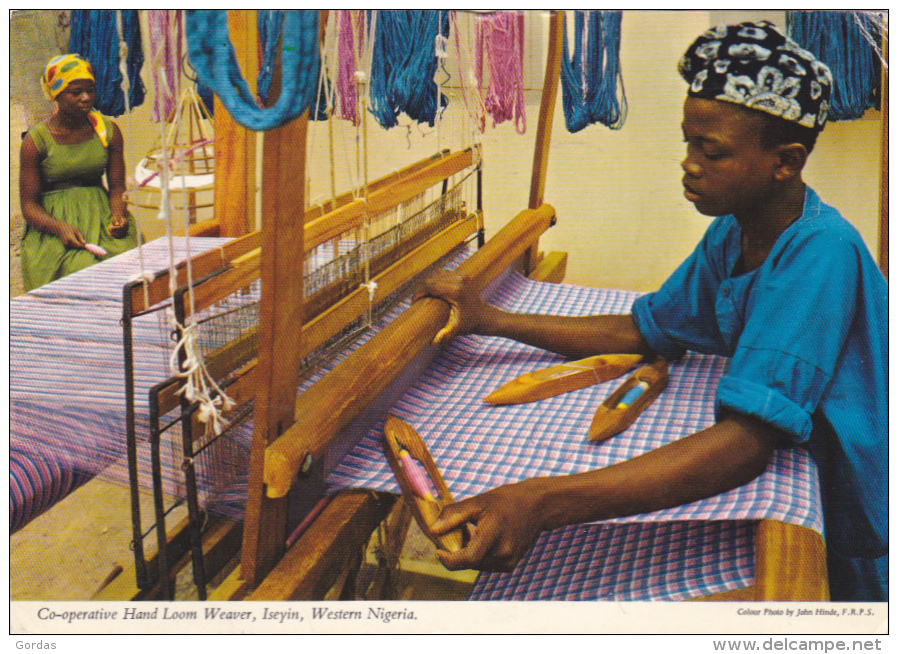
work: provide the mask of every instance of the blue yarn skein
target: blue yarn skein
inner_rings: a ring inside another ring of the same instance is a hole
[[[90,63],[93,68],[97,90],[96,109],[106,116],[118,117],[126,112],[125,99],[122,89],[123,77],[120,70],[118,29],[115,10],[72,10],[70,17],[70,35],[68,49],[69,53],[79,54]],[[137,10],[122,10],[122,27],[123,37],[128,49],[126,65],[130,87],[128,100],[131,109],[141,105],[145,96],[145,88],[139,75],[144,61]]]
[[[412,120],[434,126],[437,113],[436,94],[437,87],[434,77],[439,63],[435,50],[437,33],[448,39],[449,32],[449,12],[391,10],[378,12],[375,31],[370,88],[370,105],[369,110],[381,126],[388,129],[397,125],[397,116],[404,111]],[[440,94],[440,111],[448,105],[448,97]]]
[[[262,103],[267,103],[269,99],[274,68],[278,53],[277,47],[283,31],[284,15],[284,10],[258,10],[257,15],[257,26],[262,54],[260,68],[257,80],[257,94]],[[327,120],[328,116],[327,98],[328,82],[326,76],[315,106],[316,110],[310,111],[310,120]]]
[[[258,10],[257,15],[257,24],[262,54],[262,59],[257,80],[257,92],[259,97],[263,102],[267,102],[270,90],[275,62],[277,55],[277,47],[283,27],[284,14],[283,10]]]
[[[263,108],[259,107],[240,71],[235,52],[229,37],[226,10],[185,10],[185,30],[187,37],[189,57],[200,81],[211,88],[219,97],[227,110],[238,123],[254,131],[266,131],[284,124],[300,116],[309,107],[317,89],[319,65],[318,12],[313,10],[286,10],[284,17],[281,51],[282,75],[282,90],[273,107]]]
[[[626,117],[626,100],[620,68],[619,58],[622,11],[575,11],[574,16],[574,44],[572,57],[566,30],[564,35],[561,71],[562,93],[566,127],[573,134],[591,124],[600,123],[614,129],[621,129]],[[618,100],[618,82],[621,87],[620,100]],[[586,37],[585,56],[583,42],[584,32]]]
[[[867,109],[878,105],[881,66],[876,44],[869,41],[865,33],[875,41],[881,41],[880,26],[866,11],[791,11],[786,14],[788,34],[795,42],[813,53],[830,68],[834,78],[833,93],[829,114],[830,121],[853,120],[861,118]]]

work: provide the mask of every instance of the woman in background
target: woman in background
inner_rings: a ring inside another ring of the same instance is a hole
[[[26,225],[22,245],[22,275],[26,292],[136,246],[136,231],[133,218],[128,215],[123,198],[125,187],[125,170],[122,135],[116,124],[92,108],[96,98],[95,80],[90,64],[75,53],[54,58],[49,62],[41,79],[42,88],[48,99],[56,101],[56,111],[47,119],[32,127],[24,138],[20,151],[20,201]]]

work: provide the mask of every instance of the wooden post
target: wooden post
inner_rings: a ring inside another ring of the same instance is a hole
[[[242,579],[255,588],[282,558],[285,547],[287,506],[286,498],[271,499],[265,496],[263,480],[264,457],[267,446],[293,424],[299,372],[303,303],[303,274],[306,150],[308,109],[300,118],[265,133],[263,143],[262,168],[262,239],[260,317],[258,356],[254,384],[257,390],[254,410],[255,428],[251,449],[241,568]],[[268,104],[273,104],[280,89],[280,64],[278,60]]]
[[[550,16],[548,50],[539,116],[538,120],[528,208],[535,209],[543,204],[545,184],[553,121],[559,82],[564,28],[564,12],[554,11]],[[522,260],[525,274],[530,274],[539,263],[538,244],[533,245]]]
[[[888,231],[889,209],[888,205],[889,199],[889,177],[888,173],[889,155],[888,147],[889,141],[888,102],[889,98],[888,85],[889,78],[888,67],[888,39],[886,30],[884,29],[882,47],[882,63],[881,106],[882,132],[882,151],[880,201],[880,223],[879,264],[884,275],[888,280]]]
[[[214,217],[219,225],[219,235],[233,237],[241,236],[255,230],[256,144],[256,133],[240,125],[232,118],[216,94],[214,102],[215,158],[214,194],[215,202]],[[228,23],[230,35],[241,71],[254,94],[258,74],[258,38],[256,26],[256,10],[228,10]]]
[[[545,184],[553,120],[560,74],[561,57],[564,29],[564,12],[559,11],[551,13],[549,31],[549,43],[540,110],[538,121],[529,201],[528,208],[535,209],[543,204]]]
[[[264,497],[262,478],[265,448],[293,423],[298,380],[300,340],[302,320],[305,182],[305,155],[308,111],[300,119],[265,133],[263,146],[261,297],[258,360],[255,373],[256,398],[254,411],[255,429],[251,448],[249,480],[241,567],[244,579],[255,587],[283,555],[286,526],[286,499],[271,500]]]

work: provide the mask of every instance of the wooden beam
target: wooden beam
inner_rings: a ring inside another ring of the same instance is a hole
[[[538,120],[531,180],[531,185],[528,208],[535,209],[543,204],[553,121],[559,82],[564,30],[565,29],[564,12],[554,11],[550,14],[549,29],[549,41],[543,86]],[[534,243],[523,255],[519,264],[524,274],[528,275],[535,269],[538,262],[538,244]]]
[[[356,565],[371,534],[388,515],[398,497],[393,494],[354,489],[341,492],[334,498],[287,553],[270,574],[246,599],[271,601],[310,600],[321,599],[350,564]]]
[[[322,456],[332,439],[397,377],[400,372],[425,348],[430,346],[433,338],[449,318],[449,305],[445,302],[429,296],[420,299],[304,393],[296,401],[296,423],[273,443],[265,453],[264,476],[268,495],[275,498],[285,496],[304,463]],[[524,253],[552,223],[556,212],[550,205],[543,205],[538,210],[524,210],[459,267],[459,272],[467,274],[480,289]]]
[[[537,128],[530,194],[528,208],[535,209],[543,203],[552,129],[560,72],[564,28],[564,11],[554,11],[550,14],[548,51]]]
[[[755,575],[756,601],[829,601],[829,594],[825,545],[822,535],[808,528],[771,520],[762,520],[757,523],[755,538]]]
[[[241,236],[255,230],[256,144],[256,134],[238,123],[232,118],[216,94],[214,101],[215,163],[214,187],[215,219],[219,225],[219,235],[229,237]],[[258,39],[255,10],[228,10],[228,23],[230,36],[240,69],[254,95],[258,73]]]
[[[541,258],[538,264],[529,276],[532,280],[559,283],[563,280],[565,276],[568,256],[566,252],[560,252],[554,251]]]

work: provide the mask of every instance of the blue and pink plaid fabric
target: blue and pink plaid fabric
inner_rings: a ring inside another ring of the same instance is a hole
[[[669,386],[626,432],[602,443],[590,443],[586,435],[596,408],[626,377],[534,403],[509,406],[490,406],[481,399],[501,384],[528,371],[559,363],[562,357],[501,338],[468,336],[455,339],[392,408],[393,413],[413,425],[423,437],[457,500],[503,485],[536,476],[572,474],[603,467],[628,459],[711,425],[716,385],[726,365],[725,359],[691,353],[671,365]],[[778,450],[764,475],[741,488],[689,505],[593,525],[570,528],[543,535],[526,560],[511,574],[482,574],[473,596],[482,599],[649,599],[703,595],[750,584],[753,575],[751,531],[739,523],[767,518],[823,530],[816,469],[803,449]],[[512,312],[578,314],[627,312],[637,293],[534,282],[512,272],[494,292],[490,301]],[[352,449],[328,479],[335,485],[364,487],[395,492],[399,489],[381,452],[381,425],[376,426]],[[711,544],[725,536],[729,539],[724,556]],[[633,553],[628,541],[658,542]],[[606,559],[610,556],[628,564],[617,569]],[[697,556],[690,539],[703,541]],[[635,587],[623,582],[635,575],[639,580]],[[671,533],[671,542],[652,534]],[[578,570],[569,584],[564,581],[572,570]]]
[[[512,377],[562,361],[559,356],[505,339],[466,336],[451,342],[391,410],[419,430],[458,500],[530,476],[571,474],[620,462],[712,424],[714,390],[727,362],[720,358],[691,354],[672,364],[668,388],[627,431],[603,443],[590,443],[585,436],[597,405],[623,381],[609,382],[531,404],[501,407],[485,405],[481,398]],[[137,251],[132,251],[15,299],[10,304],[11,531],[19,527],[109,464],[120,464],[124,449],[124,374],[122,370],[121,293],[125,281],[140,269]],[[545,534],[512,574],[481,574],[471,599],[650,600],[692,597],[747,586],[753,579],[752,522],[766,517],[823,531],[816,470],[804,450],[778,450],[764,475],[739,489],[683,507],[597,524],[570,527]],[[627,312],[636,293],[533,282],[511,272],[491,289],[491,301],[512,312],[577,314]],[[364,487],[395,492],[399,489],[381,452],[379,424],[351,449],[328,478],[333,487]],[[138,433],[146,433],[148,387],[168,378],[166,328],[153,319],[135,328]],[[145,270],[164,270],[170,258],[166,242],[158,241],[143,247]],[[197,239],[192,242],[193,253],[218,246],[224,239]],[[251,421],[239,429],[247,438],[253,429]],[[184,255],[184,243],[178,240],[176,258]]]

